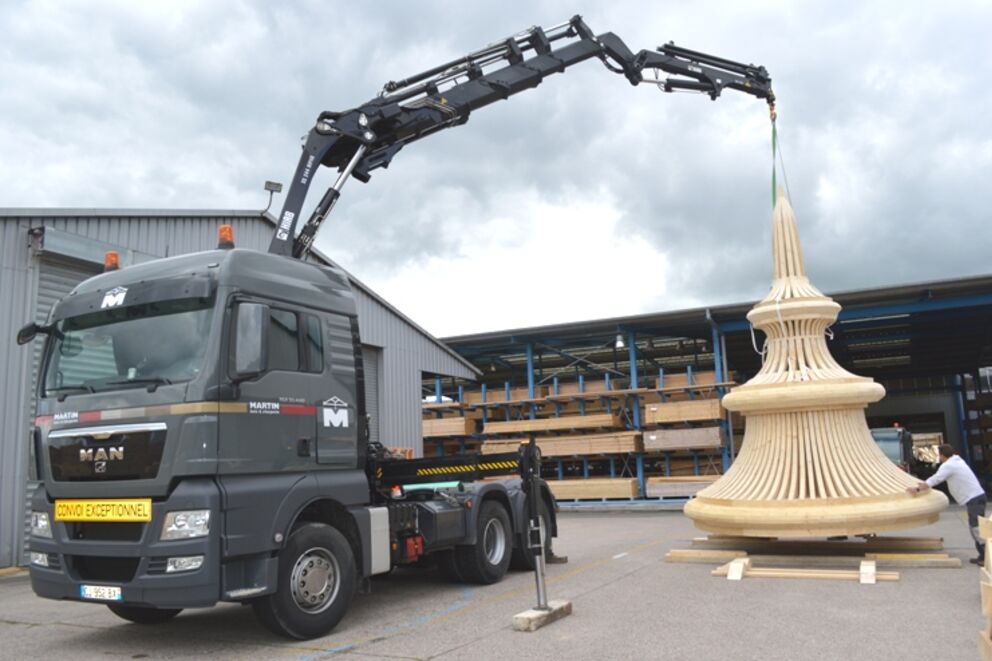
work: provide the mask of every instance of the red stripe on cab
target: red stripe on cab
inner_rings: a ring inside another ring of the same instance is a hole
[[[286,415],[316,415],[316,406],[306,405],[280,404],[280,413]]]

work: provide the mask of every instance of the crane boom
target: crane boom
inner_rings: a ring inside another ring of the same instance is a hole
[[[624,75],[631,84],[654,83],[667,92],[686,90],[706,93],[714,100],[728,87],[766,100],[774,113],[774,96],[769,75],[763,66],[747,65],[668,44],[653,50],[642,50],[635,54],[613,32],[595,36],[579,15],[546,30],[536,26],[472,53],[401,80],[388,82],[376,97],[357,107],[342,112],[322,111],[308,135],[268,252],[302,259],[308,253],[319,228],[339,198],[342,187],[350,176],[367,183],[373,170],[387,166],[403,146],[444,129],[466,123],[472,111],[539,85],[545,78],[591,58],[599,58],[610,70]],[[334,167],[340,173],[297,234],[302,207],[318,167]],[[670,74],[667,78],[645,79],[644,70]]]

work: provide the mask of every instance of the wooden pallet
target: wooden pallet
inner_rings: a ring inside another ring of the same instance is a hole
[[[711,571],[711,575],[737,581],[747,578],[779,578],[836,580],[857,581],[862,584],[873,584],[883,581],[898,581],[900,577],[899,572],[878,570],[875,561],[862,559],[857,570],[804,568],[762,567],[753,567],[753,559],[748,557],[735,559],[718,568]]]
[[[879,568],[962,568],[961,560],[941,551],[944,544],[942,538],[879,537],[857,540],[788,540],[745,538],[714,535],[709,537],[693,539],[693,548],[671,550],[665,555],[666,562],[718,564],[712,575],[737,580],[747,577],[855,580],[865,583],[900,580],[897,572],[879,571]]]

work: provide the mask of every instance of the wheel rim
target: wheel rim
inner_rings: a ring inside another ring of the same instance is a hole
[[[322,547],[314,547],[301,554],[294,565],[291,575],[292,596],[298,608],[309,614],[317,614],[327,609],[333,602],[340,588],[340,570],[337,560],[331,552]]]
[[[502,560],[505,554],[506,546],[506,531],[501,523],[498,519],[494,518],[488,521],[485,526],[483,536],[483,546],[486,557],[489,562],[494,565],[498,565]]]

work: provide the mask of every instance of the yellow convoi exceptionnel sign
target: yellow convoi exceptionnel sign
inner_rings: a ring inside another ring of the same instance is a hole
[[[152,517],[152,506],[150,497],[142,499],[131,499],[109,500],[100,499],[80,500],[70,500],[56,499],[55,504],[55,520],[72,522],[89,521],[124,522],[149,522]]]

